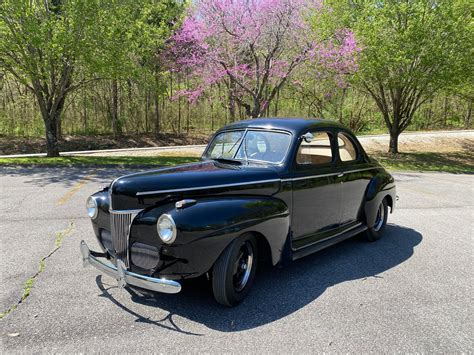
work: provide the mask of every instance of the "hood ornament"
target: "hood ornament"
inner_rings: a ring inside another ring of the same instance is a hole
[[[191,206],[197,203],[197,201],[193,199],[182,199],[184,200],[177,201],[175,204],[176,209],[183,209]]]

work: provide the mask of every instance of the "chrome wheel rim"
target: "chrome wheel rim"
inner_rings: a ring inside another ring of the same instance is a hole
[[[375,224],[373,229],[376,231],[378,231],[382,228],[384,221],[385,215],[385,211],[383,203],[381,204],[380,205],[377,214],[377,216]]]
[[[238,293],[243,290],[247,284],[249,280],[252,268],[254,254],[252,245],[248,240],[240,247],[239,254],[234,264],[233,280],[234,288]]]

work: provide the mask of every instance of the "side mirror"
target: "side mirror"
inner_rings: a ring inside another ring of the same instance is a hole
[[[311,143],[314,138],[313,134],[309,132],[306,133],[302,136],[303,140],[307,143]]]

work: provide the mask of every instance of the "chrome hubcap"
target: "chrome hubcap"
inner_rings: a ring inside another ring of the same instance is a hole
[[[253,249],[252,244],[247,240],[240,249],[237,259],[234,264],[233,281],[234,287],[237,292],[239,292],[243,290],[247,284],[251,273],[253,261]]]
[[[378,209],[376,221],[373,229],[376,231],[378,231],[382,228],[384,221],[385,216],[385,212],[383,202]]]

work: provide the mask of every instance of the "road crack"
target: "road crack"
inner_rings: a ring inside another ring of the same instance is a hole
[[[69,226],[64,230],[55,233],[55,241],[53,250],[51,251],[39,261],[38,268],[37,272],[31,277],[26,280],[23,286],[23,293],[18,302],[9,307],[9,308],[0,314],[0,320],[17,309],[19,305],[23,303],[30,295],[33,287],[37,279],[41,273],[43,273],[46,267],[46,260],[48,259],[61,248],[64,237],[71,234],[74,230],[75,222],[70,220]]]

